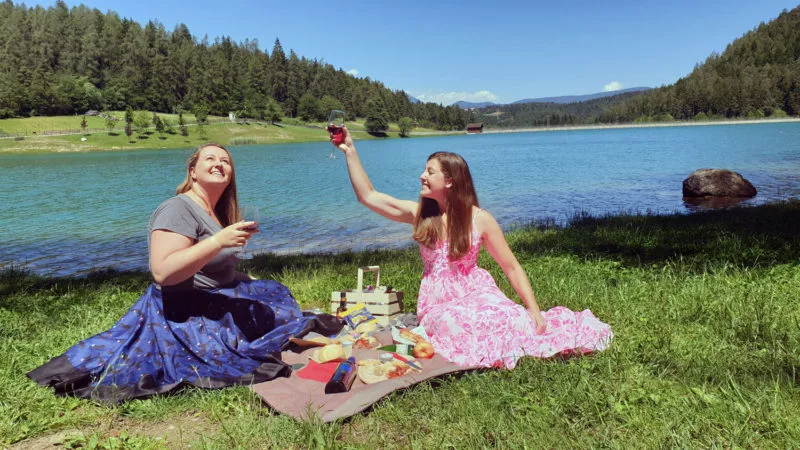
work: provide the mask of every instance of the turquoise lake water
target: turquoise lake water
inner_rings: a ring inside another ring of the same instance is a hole
[[[398,198],[417,199],[420,183],[418,178],[430,153],[442,150],[460,153],[470,164],[481,204],[504,226],[548,219],[563,222],[579,212],[598,214],[621,212],[692,212],[682,201],[681,183],[690,173],[699,168],[724,168],[737,171],[754,184],[760,193],[745,203],[758,204],[774,200],[800,197],[800,123],[782,123],[591,130],[471,135],[356,142],[360,156],[376,188]],[[0,214],[0,266],[25,266],[35,273],[54,276],[82,274],[105,267],[123,270],[147,268],[147,224],[152,211],[173,192],[185,175],[185,162],[193,148],[155,151],[73,153],[38,155],[0,155],[5,205]],[[350,187],[342,154],[329,160],[330,143],[230,147],[236,164],[240,203],[258,205],[261,213],[261,232],[250,241],[247,248],[275,252],[331,252],[409,246],[410,226],[387,221],[357,203]]]

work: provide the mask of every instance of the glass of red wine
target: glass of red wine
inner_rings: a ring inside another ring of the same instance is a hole
[[[256,222],[256,224],[248,228],[248,230],[254,229],[258,230],[259,214],[259,210],[257,206],[253,205],[244,205],[242,209],[242,221],[251,221]],[[247,243],[245,243],[237,253],[236,256],[240,259],[252,259],[253,257],[251,253],[246,251]]]
[[[334,148],[331,153],[330,158],[336,158],[334,153],[336,147],[344,141],[344,134],[343,129],[345,125],[345,111],[339,110],[332,110],[330,114],[327,129],[333,144]]]

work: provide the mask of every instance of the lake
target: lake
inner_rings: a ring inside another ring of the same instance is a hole
[[[725,168],[739,172],[757,187],[759,194],[745,204],[757,204],[800,196],[800,122],[513,133],[380,140],[356,142],[361,159],[376,189],[399,198],[417,199],[420,185],[419,178],[429,154],[435,151],[459,152],[470,165],[481,204],[504,226],[550,219],[563,223],[580,211],[598,215],[620,212],[691,213],[682,200],[681,181],[698,168]],[[0,267],[23,266],[38,274],[54,276],[78,275],[99,269],[147,269],[147,225],[152,211],[173,192],[185,176],[185,161],[194,149],[172,149],[35,155],[0,155],[5,204],[0,217]],[[410,226],[389,222],[358,204],[349,184],[343,155],[337,150],[337,159],[329,159],[331,145],[327,142],[231,147],[237,170],[240,204],[257,204],[261,213],[261,232],[250,241],[247,248],[278,253],[297,252],[330,252],[399,247],[411,244]]]

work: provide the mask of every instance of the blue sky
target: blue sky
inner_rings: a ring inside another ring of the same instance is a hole
[[[141,24],[157,19],[170,32],[178,22],[186,24],[195,38],[229,36],[236,42],[257,38],[260,47],[270,52],[277,36],[285,49],[311,59],[319,59],[364,78],[368,76],[395,90],[401,89],[422,100],[448,104],[460,100],[508,103],[525,98],[584,94],[640,86],[654,87],[673,83],[714,52],[722,52],[728,43],[797,4],[789,1],[771,0],[569,1],[557,6],[557,1],[425,1],[315,2],[299,0],[212,0],[66,0],[68,6],[83,4],[105,12],[112,10]],[[25,3],[52,6],[56,0]]]

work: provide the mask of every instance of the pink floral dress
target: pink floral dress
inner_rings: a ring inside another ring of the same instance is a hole
[[[588,309],[577,313],[560,306],[542,312],[547,324],[546,334],[536,335],[533,322],[525,308],[506,297],[487,271],[476,265],[481,245],[481,239],[473,220],[472,245],[468,253],[453,263],[448,258],[449,242],[441,242],[434,250],[420,245],[424,269],[418,300],[417,312],[420,323],[425,329],[436,352],[451,362],[464,366],[497,367],[513,368],[521,357],[530,356],[546,358],[556,354],[587,353],[607,349],[613,337],[610,327],[596,318]]]

